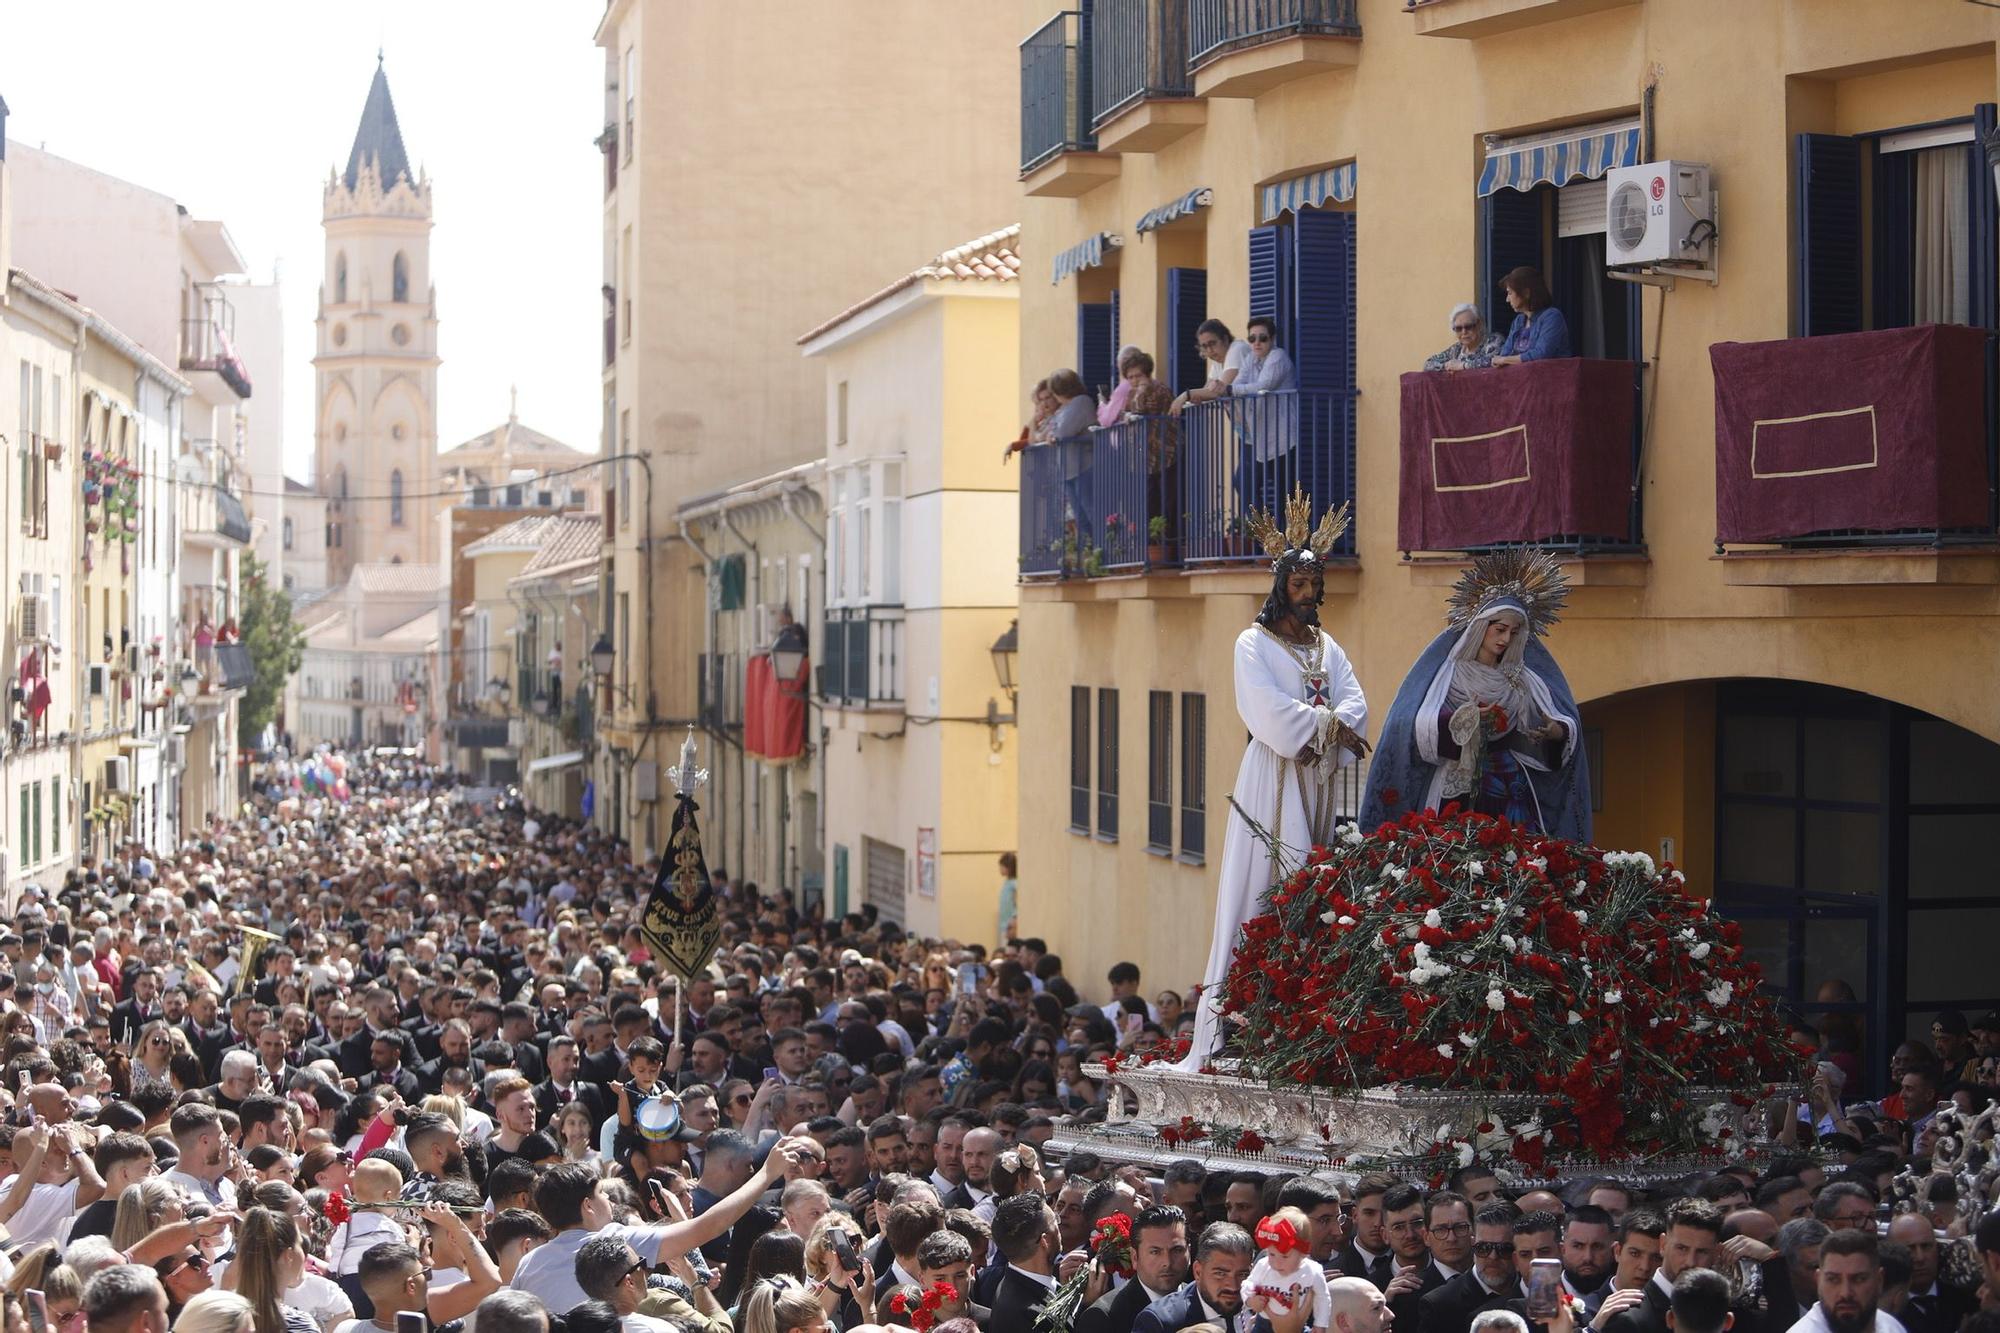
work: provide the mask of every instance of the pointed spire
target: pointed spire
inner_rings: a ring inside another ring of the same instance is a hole
[[[342,178],[349,190],[356,188],[359,172],[364,161],[372,161],[376,166],[383,191],[390,189],[398,178],[411,175],[410,168],[382,62],[382,54],[378,50],[378,67],[374,74],[345,172]]]

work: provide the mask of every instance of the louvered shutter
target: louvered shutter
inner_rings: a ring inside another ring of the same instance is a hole
[[[1170,268],[1167,274],[1167,319],[1169,342],[1166,361],[1169,387],[1177,394],[1202,387],[1206,381],[1205,365],[1196,345],[1197,329],[1206,316],[1206,269]]]
[[[1111,350],[1113,373],[1117,375],[1117,351],[1122,345],[1121,322],[1121,291],[1114,287],[1110,294],[1109,309],[1109,335],[1108,344]]]
[[[1505,335],[1514,317],[1499,289],[1502,278],[1516,267],[1529,266],[1545,271],[1543,209],[1541,194],[1502,188],[1482,200],[1481,290],[1475,299],[1485,313],[1488,330]]]
[[[1330,210],[1310,209],[1299,212],[1293,223],[1291,330],[1288,350],[1297,369],[1300,390],[1312,392],[1350,392],[1356,384],[1355,347],[1355,214]]]
[[[1879,329],[1908,327],[1913,321],[1915,178],[1916,152],[1877,152],[1874,159],[1872,233],[1873,266],[1871,327]],[[1991,196],[1991,183],[1989,174],[1982,181]]]
[[[1859,140],[1843,136],[1800,134],[1796,140],[1797,176],[1797,331],[1800,336],[1853,332],[1862,329],[1861,157]]]
[[[1291,271],[1292,235],[1290,225],[1279,223],[1253,228],[1249,233],[1249,317],[1267,316],[1277,320],[1277,344],[1289,352],[1293,344]]]
[[[1094,394],[1107,394],[1115,375],[1113,360],[1115,350],[1111,345],[1111,308],[1109,304],[1083,303],[1078,306],[1076,365],[1088,391]]]

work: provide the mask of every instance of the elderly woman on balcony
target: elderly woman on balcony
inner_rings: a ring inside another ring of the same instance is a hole
[[[1127,368],[1133,355],[1141,351],[1136,345],[1127,345],[1118,350],[1116,362],[1119,379],[1107,398],[1098,407],[1096,420],[1100,427],[1108,427],[1118,424],[1128,412],[1137,410],[1128,407],[1133,385],[1127,377]]]
[[[1490,367],[1501,346],[1500,337],[1487,331],[1483,317],[1473,303],[1461,302],[1452,309],[1449,322],[1455,341],[1425,361],[1422,369],[1427,372],[1450,371]]]
[[[1493,357],[1492,365],[1512,365],[1534,360],[1567,358],[1575,356],[1566,322],[1561,312],[1553,306],[1551,294],[1542,274],[1535,268],[1523,266],[1510,271],[1501,281],[1509,306],[1517,313],[1498,354]]]

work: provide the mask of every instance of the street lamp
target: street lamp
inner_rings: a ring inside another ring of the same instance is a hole
[[[607,634],[602,634],[589,651],[594,674],[606,679],[612,674],[615,663],[615,650]]]
[[[1008,628],[993,644],[990,650],[1000,687],[1008,695],[1010,712],[1002,713],[996,701],[989,698],[985,719],[990,731],[990,747],[997,754],[1001,748],[1000,726],[1017,722],[1017,689],[1015,677],[1015,666],[1018,653],[1018,621],[1013,621]]]
[[[780,683],[786,685],[796,680],[808,654],[808,638],[803,627],[794,622],[780,628],[773,642],[770,652],[773,668]]]
[[[539,717],[546,717],[549,713],[551,706],[551,701],[545,690],[538,690],[531,700],[530,706],[534,714]]]
[[[179,676],[179,684],[182,695],[185,700],[192,702],[199,691],[200,678],[191,665],[184,665]]]

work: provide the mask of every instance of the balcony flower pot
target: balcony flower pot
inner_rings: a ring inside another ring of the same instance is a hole
[[[1156,566],[1170,563],[1170,548],[1166,542],[1149,542],[1146,548],[1146,559],[1148,564]]]
[[[60,462],[62,455],[63,447],[60,443],[50,440],[43,440],[44,457],[51,462]]]

